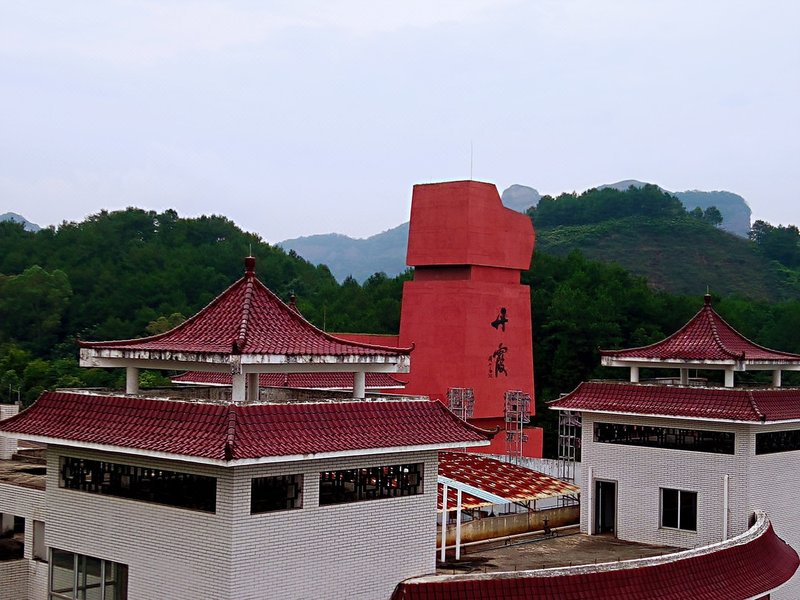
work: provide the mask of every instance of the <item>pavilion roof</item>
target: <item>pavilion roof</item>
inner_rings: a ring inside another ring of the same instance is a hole
[[[703,362],[800,364],[800,355],[768,349],[753,342],[734,329],[712,308],[710,295],[706,295],[704,305],[698,313],[680,329],[663,340],[647,346],[618,350],[601,350],[602,362],[607,365],[615,361],[648,362]]]
[[[112,341],[80,342],[81,348],[105,355],[117,350],[117,356],[129,356],[139,358],[175,358],[181,356],[195,357],[204,354],[281,356],[291,361],[292,357],[303,357],[312,362],[314,357],[333,357],[340,359],[349,357],[350,361],[377,361],[407,356],[411,348],[386,347],[340,339],[317,328],[309,322],[296,310],[288,306],[255,277],[255,258],[249,257],[245,261],[246,273],[199,312],[170,331],[144,338]]]
[[[259,373],[259,387],[277,387],[323,389],[349,389],[353,387],[354,373],[341,372],[315,373]],[[230,372],[214,372],[190,371],[171,378],[172,383],[184,384],[231,386],[233,381]],[[403,388],[406,384],[386,373],[365,373],[366,388],[377,389]]]
[[[764,597],[791,579],[800,564],[797,552],[778,537],[769,521],[760,513],[755,525],[742,535],[713,545],[651,558],[538,570],[417,577],[402,581],[395,590],[391,600],[481,600],[489,598],[502,598],[510,600],[564,598],[575,600],[683,600],[687,598],[719,599]]]
[[[550,408],[562,410],[686,418],[726,421],[753,422],[800,420],[800,388],[714,388],[690,386],[676,386],[615,382],[583,382],[569,394],[550,403]]]
[[[439,453],[439,475],[504,498],[508,502],[523,502],[579,493],[579,488],[571,484],[527,468],[474,453],[443,451]],[[462,508],[471,509],[492,505],[489,501],[483,500],[467,492],[462,492]],[[452,509],[456,508],[457,491],[451,486],[448,491],[448,506]],[[439,484],[438,503],[438,511],[443,510],[443,485]]]
[[[45,392],[29,409],[0,422],[0,432],[35,441],[206,463],[232,465],[248,462],[272,462],[320,458],[332,455],[349,455],[398,451],[436,449],[487,444],[492,434],[461,421],[439,402],[426,400],[333,401],[298,403],[219,403],[61,392]]]

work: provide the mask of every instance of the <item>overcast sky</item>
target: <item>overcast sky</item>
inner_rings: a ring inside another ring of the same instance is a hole
[[[183,216],[221,214],[270,241],[334,231],[362,238],[407,221],[413,183],[470,178],[470,144],[474,178],[495,183],[500,191],[516,182],[552,195],[628,178],[654,182],[670,190],[730,190],[746,197],[756,217],[775,223],[800,223],[800,2],[760,0],[457,0],[350,1],[87,1],[0,2],[0,212],[17,211],[41,226],[79,219],[105,208],[176,209]]]

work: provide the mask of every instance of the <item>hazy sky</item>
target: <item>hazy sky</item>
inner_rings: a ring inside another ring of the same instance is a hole
[[[407,221],[413,183],[470,178],[470,143],[474,147],[473,177],[504,187],[517,182],[553,194],[629,178],[655,182],[668,189],[730,190],[746,197],[756,217],[775,223],[800,223],[800,3],[795,0],[565,0],[241,1],[72,1],[0,2],[0,212],[15,211],[42,225],[80,219],[103,208],[175,208],[183,216],[222,214],[271,241],[332,230],[361,238]]]

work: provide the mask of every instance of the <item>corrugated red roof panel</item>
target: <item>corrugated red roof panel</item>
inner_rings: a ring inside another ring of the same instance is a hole
[[[521,502],[579,493],[579,489],[575,486],[560,480],[530,469],[477,454],[461,452],[439,452],[439,474],[459,482],[491,493],[511,501]],[[467,509],[490,505],[491,503],[462,492],[462,506]],[[451,489],[448,498],[448,506],[456,507],[456,491]],[[440,484],[438,509],[442,511],[442,487]]]
[[[640,561],[626,561],[611,564],[507,573],[429,577],[408,580],[399,583],[391,600],[483,600],[499,598],[506,600],[684,600],[688,598],[714,600],[745,599],[767,594],[790,579],[800,564],[797,553],[779,538],[769,523],[763,531],[745,542],[717,549],[662,557]]]
[[[672,386],[609,382],[583,382],[572,392],[548,405],[552,408],[579,411],[593,411],[645,415],[673,416],[691,418],[756,422],[800,419],[800,388],[716,388]]]
[[[108,445],[116,447],[220,460],[248,459],[343,452],[360,450],[438,445],[470,445],[488,440],[491,434],[465,424],[437,401],[370,401],[270,404],[223,404],[55,392],[45,392],[30,408],[0,423],[0,431],[24,437],[28,435],[72,442]]]
[[[321,373],[259,373],[259,387],[279,387],[321,389],[353,389],[354,373],[323,372]],[[190,371],[172,378],[172,383],[183,383],[203,385],[232,385],[232,375],[227,372],[212,372]],[[373,389],[382,389],[402,387],[406,384],[386,373],[365,373],[366,387]]]
[[[255,260],[248,256],[246,274],[194,316],[168,332],[140,339],[94,342],[80,341],[81,347],[98,349],[139,350],[188,353],[254,354],[297,356],[315,355],[334,356],[396,356],[409,354],[410,349],[378,346],[339,339],[318,329],[282,301],[255,277],[254,268]]]
[[[711,298],[707,295],[702,309],[685,325],[675,333],[661,341],[647,346],[620,350],[602,350],[601,355],[612,359],[696,361],[759,361],[800,364],[800,355],[767,349],[749,340],[732,327],[714,311],[711,305]]]

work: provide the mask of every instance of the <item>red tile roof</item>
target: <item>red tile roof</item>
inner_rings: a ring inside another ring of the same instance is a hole
[[[339,339],[320,330],[307,321],[295,310],[285,304],[254,276],[255,258],[247,257],[245,275],[194,316],[168,332],[138,339],[94,342],[81,341],[80,346],[91,349],[134,350],[191,353],[254,354],[296,356],[361,356],[368,357],[408,355],[411,349],[379,346]]]
[[[491,493],[511,501],[521,502],[579,493],[578,487],[536,471],[474,453],[454,452],[439,452],[439,474],[454,480]],[[491,505],[491,503],[462,492],[462,508],[468,509]],[[453,509],[456,505],[456,490],[450,488],[448,495],[448,506]],[[439,484],[439,510],[442,510],[442,485]]]
[[[130,449],[217,460],[253,459],[267,457],[291,457],[375,449],[426,446],[455,447],[487,441],[491,435],[460,420],[439,402],[423,400],[326,402],[282,404],[225,404],[58,392],[45,392],[30,408],[0,423],[0,432],[52,442],[97,444]]]
[[[601,350],[602,357],[612,359],[658,361],[663,360],[686,361],[728,361],[794,363],[800,364],[800,355],[767,349],[751,341],[739,333],[719,316],[712,308],[710,295],[706,295],[704,307],[685,325],[675,333],[659,342],[643,347],[619,350]]]
[[[654,558],[556,569],[485,574],[421,577],[400,582],[391,600],[483,600],[498,598],[505,600],[684,600],[688,598],[715,600],[726,600],[758,597],[774,590],[792,577],[800,564],[797,553],[777,536],[768,521],[760,520],[753,528],[738,538],[713,546]]]
[[[717,388],[673,386],[608,382],[583,382],[575,390],[563,397],[550,403],[551,408],[563,410],[604,412],[656,416],[667,416],[732,421],[776,421],[800,419],[800,388]]]
[[[259,373],[259,387],[279,387],[321,389],[352,389],[354,382],[354,373],[325,372],[321,373]],[[172,383],[183,383],[205,385],[217,385],[232,386],[232,377],[230,373],[222,372],[210,372],[190,371],[172,378]],[[366,388],[382,389],[402,387],[406,385],[387,373],[366,373]]]

